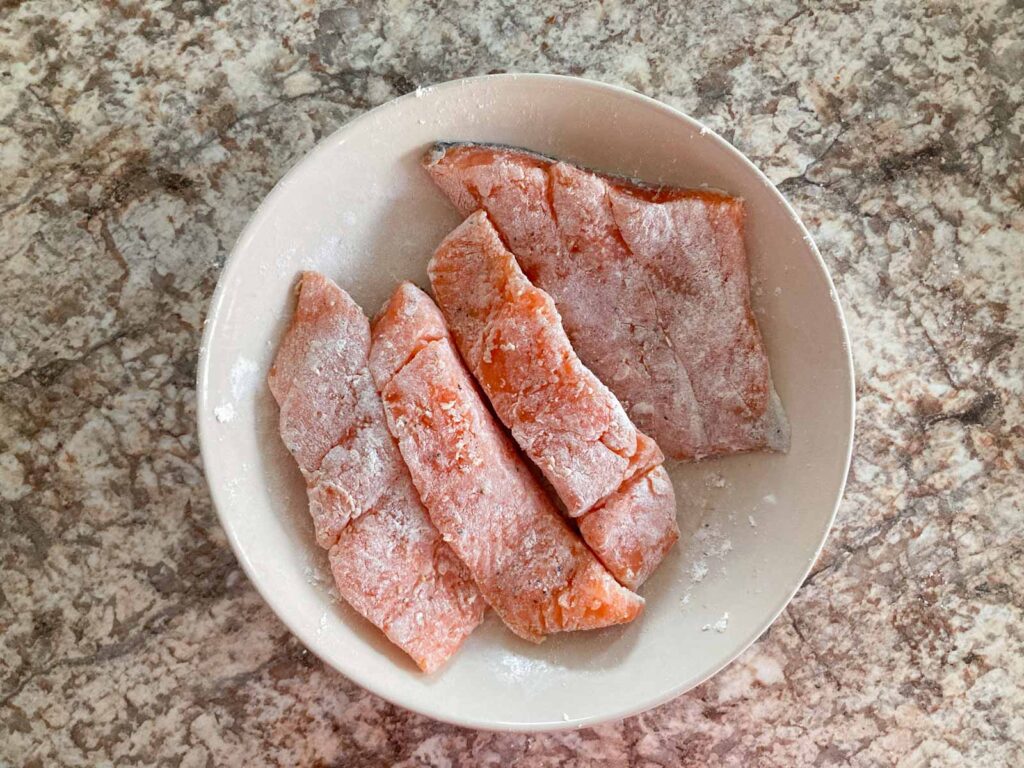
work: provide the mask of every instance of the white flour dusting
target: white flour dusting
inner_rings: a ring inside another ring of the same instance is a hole
[[[726,480],[720,473],[714,472],[706,476],[705,483],[706,487],[723,488],[726,486]]]
[[[254,392],[256,387],[258,376],[257,366],[254,361],[244,357],[238,357],[230,372],[230,379],[232,394],[236,401]]]
[[[531,659],[512,652],[505,651],[501,653],[495,668],[498,677],[507,682],[533,690],[547,686],[557,675],[561,668],[539,659]]]
[[[228,402],[214,408],[214,415],[219,423],[227,423],[233,420],[235,416],[235,410],[233,404]]]
[[[291,265],[293,258],[297,251],[294,247],[290,249],[280,251],[275,260],[275,266],[279,275],[284,276],[288,274],[292,269]]]
[[[696,585],[704,581],[710,572],[709,559],[713,558],[722,561],[733,548],[731,540],[723,535],[718,524],[702,526],[694,535],[694,541],[699,544],[703,556],[692,563],[689,568],[688,574],[691,585]],[[722,574],[727,574],[724,563],[720,569]],[[683,602],[688,602],[689,592]]]
[[[728,612],[725,612],[722,617],[713,624],[704,624],[701,629],[702,632],[706,632],[712,629],[719,633],[724,633],[728,626],[729,620],[729,616]]]
[[[310,564],[304,568],[304,574],[306,581],[306,583],[312,586],[320,586],[323,582],[323,575],[321,569]]]
[[[705,556],[715,558],[721,560],[734,548],[731,539],[725,537],[718,525],[709,525],[699,529],[694,536],[695,541],[699,542]]]

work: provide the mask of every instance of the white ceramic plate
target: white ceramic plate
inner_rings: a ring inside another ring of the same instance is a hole
[[[207,478],[220,519],[245,571],[274,611],[311,651],[358,684],[401,706],[449,722],[486,729],[553,730],[622,718],[664,702],[701,683],[730,662],[770,625],[804,579],[824,542],[843,490],[851,452],[854,402],[852,366],[842,313],[823,262],[793,210],[760,172],[735,149],[700,124],[663,104],[616,87],[568,77],[504,74],[451,82],[407,95],[361,116],[325,139],[280,181],[255,214],[228,260],[213,300],[200,356],[198,390],[199,428]],[[301,477],[277,434],[277,412],[264,379],[291,310],[296,273],[314,268],[332,277],[372,315],[402,278],[425,285],[425,264],[433,248],[460,219],[418,165],[425,148],[436,139],[510,143],[595,168],[673,185],[717,187],[747,200],[747,245],[755,287],[754,302],[769,352],[775,382],[792,423],[793,443],[789,455],[756,454],[672,468],[684,536],[642,591],[648,602],[643,618],[628,627],[553,637],[536,647],[517,639],[491,614],[444,670],[426,677],[376,630],[334,596],[324,553],[315,545]]]

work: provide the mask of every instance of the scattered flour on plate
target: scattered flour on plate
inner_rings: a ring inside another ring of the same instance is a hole
[[[254,361],[244,357],[239,357],[234,364],[230,373],[230,381],[232,394],[236,401],[255,391],[258,377],[257,365]]]
[[[725,537],[717,523],[700,527],[692,538],[697,543],[703,556],[693,562],[689,567],[688,573],[690,584],[695,585],[701,583],[710,572],[711,566],[709,559],[724,561],[727,554],[733,550],[733,545],[731,539]],[[727,572],[723,563],[721,570],[723,574]]]
[[[722,617],[713,624],[706,624],[702,626],[701,631],[706,632],[712,629],[719,633],[724,633],[728,626],[729,620],[729,616],[728,612],[725,612]]]
[[[531,659],[510,651],[503,651],[498,657],[492,667],[497,676],[505,682],[513,684],[520,689],[528,691],[535,691],[551,686],[556,679],[562,676],[557,673],[564,671],[562,667],[540,659]]]
[[[768,494],[763,497],[763,501],[767,504],[772,505],[777,505],[777,497],[773,494]]]
[[[748,515],[748,521],[751,528],[755,528],[757,527],[757,523],[753,515]]]
[[[226,423],[232,421],[235,416],[235,409],[232,403],[228,402],[214,408],[214,416],[219,423]]]
[[[726,485],[726,480],[720,473],[712,472],[705,479],[705,484],[707,487],[724,488]]]
[[[333,579],[323,565],[318,563],[308,563],[304,569],[305,582],[322,593],[326,593],[332,601],[337,602],[337,594]]]
[[[298,252],[294,247],[290,249],[282,249],[275,259],[275,266],[279,275],[283,276],[289,273],[292,269],[292,263],[294,255]]]
[[[731,540],[723,535],[718,525],[711,525],[700,528],[694,536],[694,540],[701,545],[702,550],[705,556],[722,560],[734,548]]]

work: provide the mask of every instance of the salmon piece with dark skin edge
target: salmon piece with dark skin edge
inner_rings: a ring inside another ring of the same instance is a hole
[[[297,306],[269,374],[269,386],[280,407],[280,434],[304,476],[318,543],[328,551],[332,573],[340,595],[428,673],[439,669],[482,620],[486,605],[465,566],[446,545],[424,509],[396,445],[387,428],[383,409],[368,368],[370,333],[367,317],[345,292],[323,275],[306,271],[299,281]]]
[[[518,148],[470,144],[437,144],[424,159],[425,170],[464,216],[483,208],[529,279],[553,297],[565,328],[581,360],[616,394],[639,429],[653,437],[669,458],[688,460],[754,450],[789,450],[789,425],[771,380],[768,358],[750,305],[749,272],[743,238],[744,202],[714,191],[655,187],[624,178],[600,174]]]
[[[616,578],[631,588],[637,588],[679,536],[672,485],[664,471],[657,474],[657,494],[649,482],[637,484],[631,493],[618,492],[635,477],[647,477],[665,458],[653,440],[637,430],[614,395],[583,365],[571,346],[551,297],[529,282],[482,210],[476,211],[451,233],[436,250],[427,268],[434,293],[463,357],[499,416],[524,452],[540,469],[572,517],[576,518],[585,541]],[[599,523],[583,524],[597,506],[604,506]],[[630,506],[636,505],[637,519],[630,521]]]
[[[569,527],[482,400],[451,339],[440,311],[428,296],[410,283],[402,283],[374,322],[370,369],[382,397],[389,424],[432,521],[468,568],[488,603],[515,634],[536,643],[552,632],[592,629],[633,621],[642,611],[644,600],[618,583]]]

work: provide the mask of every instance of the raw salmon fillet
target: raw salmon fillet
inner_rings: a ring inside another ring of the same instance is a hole
[[[679,531],[675,515],[675,495],[668,473],[661,464],[628,481],[598,507],[577,521],[581,533],[585,541],[598,555],[606,567],[627,587],[635,589],[644,583],[679,538]]]
[[[442,242],[427,267],[435,295],[462,355],[498,414],[524,452],[542,471],[572,517],[587,519],[594,509],[631,480],[660,466],[664,457],[655,442],[636,429],[613,394],[582,363],[572,348],[550,295],[530,283],[482,210],[475,212]],[[619,494],[616,502],[601,515],[605,524],[579,525],[585,541],[614,576],[631,588],[639,587],[638,574],[648,575],[678,537],[674,495],[666,474],[660,473],[659,494]],[[646,528],[642,535],[631,529],[629,508],[635,502],[639,513],[637,524]],[[646,552],[637,547],[641,539],[651,544]],[[616,533],[623,536],[621,553]]]
[[[483,208],[530,280],[552,296],[579,357],[619,398],[636,424],[672,458],[687,460],[751,450],[789,450],[789,425],[771,380],[768,360],[750,304],[748,267],[743,240],[743,201],[711,191],[650,187],[634,181],[598,174],[520,149],[487,145],[437,144],[423,161],[428,172],[464,216]]]
[[[389,425],[434,524],[468,568],[487,601],[515,634],[538,643],[548,632],[591,629],[632,621],[643,610],[643,599],[618,584],[568,526],[481,399],[450,338],[441,313],[427,295],[407,282],[400,286],[374,322],[370,368],[383,400]]]
[[[383,409],[368,369],[370,334],[368,319],[346,293],[321,274],[306,271],[300,279],[296,309],[270,372],[269,386],[280,407],[280,433],[305,478],[318,544],[328,550],[332,572],[340,595],[428,673],[440,668],[481,621],[486,606],[468,571],[441,538],[422,505],[396,445],[387,428]]]

